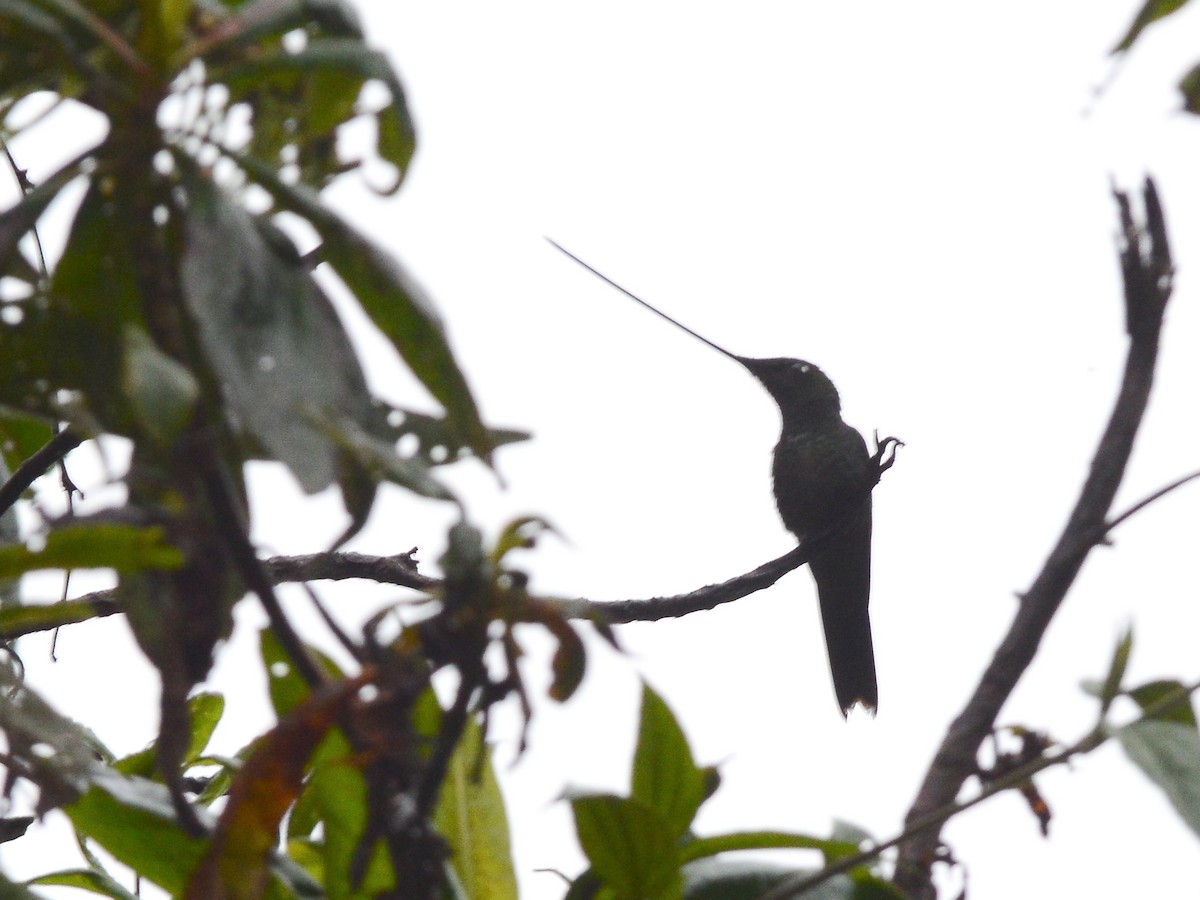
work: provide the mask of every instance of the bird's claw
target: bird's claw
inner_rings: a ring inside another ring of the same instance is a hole
[[[871,458],[873,463],[876,467],[877,472],[876,479],[894,465],[897,448],[905,446],[904,442],[893,436],[880,439],[876,430],[874,437],[876,448],[875,452]]]

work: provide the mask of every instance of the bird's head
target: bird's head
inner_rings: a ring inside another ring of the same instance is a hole
[[[750,371],[771,394],[779,406],[785,422],[794,422],[799,424],[820,422],[829,418],[840,418],[840,398],[832,381],[815,365],[804,360],[785,358],[759,359],[736,356],[737,360]]]

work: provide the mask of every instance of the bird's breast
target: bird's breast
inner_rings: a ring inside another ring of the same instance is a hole
[[[834,524],[838,518],[847,514],[852,504],[870,503],[871,463],[865,442],[857,431],[843,422],[837,422],[831,427],[805,431],[785,429],[775,449],[773,463],[774,491],[778,508],[785,526],[799,538],[816,533]]]

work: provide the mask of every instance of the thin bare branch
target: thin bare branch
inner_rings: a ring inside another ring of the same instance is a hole
[[[769,587],[786,574],[806,563],[811,555],[810,545],[802,544],[789,552],[748,572],[718,584],[708,585],[686,593],[664,597],[610,601],[596,601],[584,599],[560,599],[555,602],[568,618],[599,619],[610,624],[620,624],[638,621],[654,621],[682,616],[711,609]]]
[[[910,827],[926,821],[954,802],[965,780],[977,770],[977,752],[1022,674],[1033,660],[1044,633],[1091,550],[1107,533],[1106,518],[1122,478],[1149,398],[1157,357],[1163,314],[1172,286],[1172,265],[1163,216],[1153,182],[1147,178],[1143,190],[1146,224],[1136,224],[1128,195],[1114,190],[1121,221],[1119,252],[1125,288],[1126,324],[1130,345],[1119,396],[1070,519],[1036,579],[1024,596],[1009,630],[961,714],[952,723],[929,768],[905,821]],[[916,900],[932,900],[931,867],[938,853],[940,821],[900,845],[895,880],[898,887]]]
[[[886,841],[875,844],[860,853],[844,858],[814,874],[789,878],[762,896],[759,900],[782,900],[799,896],[831,878],[872,862],[885,852],[904,843],[924,831],[939,826],[960,813],[977,805],[1001,792],[1018,787],[1046,769],[1068,763],[1075,757],[1092,752],[1110,740],[1118,732],[1101,723],[1076,742],[1055,753],[1041,756],[1007,772],[1003,776],[987,782],[974,797],[964,801],[951,803],[931,813],[920,821],[909,822],[901,833]],[[1162,718],[1189,699],[1200,687],[1200,681],[1166,694],[1145,708],[1137,719],[1125,727]]]
[[[34,481],[46,472],[85,439],[79,432],[68,427],[58,432],[43,446],[23,462],[13,474],[0,488],[0,515],[15,504]]]

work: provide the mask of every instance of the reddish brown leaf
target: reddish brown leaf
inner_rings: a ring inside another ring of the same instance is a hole
[[[301,704],[264,738],[233,781],[228,800],[205,858],[190,880],[183,900],[257,900],[267,887],[267,856],[278,843],[280,822],[300,792],[310,755],[367,678],[363,675],[328,686]]]

